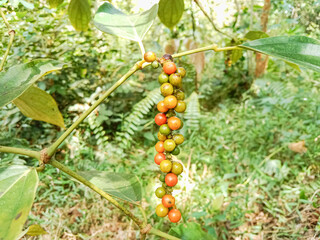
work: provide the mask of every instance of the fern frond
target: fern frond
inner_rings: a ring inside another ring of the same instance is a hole
[[[188,106],[186,110],[184,118],[186,119],[185,124],[188,128],[194,129],[198,129],[199,127],[200,118],[201,116],[199,99],[198,98],[198,94],[195,92],[193,92],[187,100]]]
[[[136,104],[134,106],[131,113],[124,119],[123,124],[121,130],[122,131],[117,134],[117,140],[123,143],[127,146],[129,145],[130,141],[132,141],[132,137],[139,129],[139,128],[143,123],[143,119],[146,114],[148,114],[154,105],[155,104],[159,102],[162,98],[159,88],[156,88],[147,94],[147,96]]]

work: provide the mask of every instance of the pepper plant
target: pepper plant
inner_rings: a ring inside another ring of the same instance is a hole
[[[143,209],[139,203],[141,195],[140,185],[134,180],[134,176],[123,178],[114,173],[98,172],[77,172],[73,171],[55,159],[55,154],[61,145],[86,118],[119,87],[136,72],[148,67],[153,64],[142,58],[145,53],[143,39],[152,25],[153,21],[158,15],[160,19],[167,27],[172,28],[179,20],[183,14],[184,6],[183,0],[176,1],[162,0],[147,11],[133,15],[128,15],[107,2],[101,5],[96,12],[93,19],[94,25],[102,32],[127,39],[138,43],[141,51],[142,59],[138,59],[131,69],[120,78],[73,123],[49,146],[45,146],[41,149],[26,149],[7,146],[0,146],[0,152],[24,155],[38,160],[39,165],[32,167],[20,165],[12,165],[8,167],[0,167],[0,239],[8,240],[15,239],[24,234],[22,230],[34,201],[39,181],[38,176],[44,168],[50,165],[70,176],[70,180],[75,179],[100,195],[111,203],[129,218],[133,220],[140,232],[140,238],[145,239],[148,233],[168,239],[177,239],[184,238],[183,232],[178,233],[173,236],[152,227],[145,218],[141,219],[126,208],[122,201],[131,202],[144,213]],[[0,10],[0,15],[6,26],[9,39],[8,45],[0,64],[0,108],[11,103],[17,106],[24,115],[33,119],[47,122],[65,128],[64,121],[55,101],[48,93],[35,86],[36,82],[45,75],[63,68],[68,63],[63,63],[50,59],[38,59],[25,63],[10,66],[6,66],[6,60],[14,43],[15,35],[20,34],[19,29],[12,27],[6,17],[6,7]],[[201,52],[210,52],[214,53],[227,52],[233,56],[231,61],[235,61],[246,51],[257,52],[279,58],[287,62],[296,68],[302,67],[311,69],[320,72],[320,41],[303,36],[276,36],[270,37],[260,32],[249,32],[245,38],[233,37],[238,45],[230,46],[217,46],[213,41],[211,45],[171,55],[173,59]],[[69,18],[76,30],[82,31],[87,29],[91,18],[89,0],[71,0],[68,7]],[[118,190],[119,186],[111,180],[119,178],[125,186],[126,191],[122,192]],[[52,7],[58,6],[64,1],[54,0],[48,1]],[[26,1],[11,1],[20,3],[30,7]],[[8,1],[0,1],[2,5]],[[204,233],[202,239],[206,238]],[[107,183],[110,187],[106,188]]]

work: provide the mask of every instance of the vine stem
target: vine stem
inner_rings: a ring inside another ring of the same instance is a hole
[[[6,51],[0,64],[0,72],[2,71],[5,64],[7,58],[10,52],[11,47],[12,47],[15,35],[15,31],[12,29],[11,29],[10,25],[5,16],[5,15],[1,9],[0,7],[0,14],[4,21],[6,26],[9,30],[9,43]]]
[[[180,240],[180,238],[178,238],[163,232],[157,229],[153,228],[151,228],[149,232],[149,234],[153,234],[167,239],[172,240]]]
[[[53,159],[51,160],[50,160],[49,164],[59,169],[63,172],[74,178],[97,193],[111,203],[120,210],[127,216],[135,222],[141,230],[146,227],[147,224],[138,218],[126,208],[110,195],[86,179],[67,167],[59,162]],[[174,237],[159,230],[152,228],[151,228],[149,232],[147,233],[152,234],[162,237],[164,237],[170,240],[179,240],[179,238]]]
[[[235,38],[230,35],[220,30],[216,25],[213,20],[205,10],[200,1],[201,0],[194,0],[194,1],[198,6],[203,13],[207,18],[215,30],[219,33],[229,38],[234,39],[232,38]]]
[[[0,147],[0,152],[11,153],[13,153],[28,156],[40,160],[40,152],[26,149],[13,147],[1,146]]]
[[[124,75],[110,88],[88,109],[64,132],[52,145],[48,148],[47,153],[49,157],[53,156],[59,146],[72,132],[75,128],[77,128],[80,123],[93,111],[114,91],[122,84],[133,74],[138,70],[142,68],[142,64],[146,61],[143,60],[139,62],[138,62]]]

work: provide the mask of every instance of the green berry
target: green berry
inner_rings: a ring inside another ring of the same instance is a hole
[[[180,75],[182,79],[184,76],[185,78],[186,73],[186,70],[182,67],[178,67],[176,73]]]
[[[161,124],[159,131],[162,135],[166,135],[166,136],[170,134],[171,132],[171,130],[169,126],[167,125],[169,124],[163,124],[162,126]]]
[[[160,64],[159,65],[158,61],[153,61],[151,65],[154,69],[158,68]]]
[[[166,189],[163,187],[158,187],[155,192],[155,194],[158,198],[162,198],[166,193]]]
[[[165,173],[169,173],[171,171],[172,167],[172,162],[168,160],[163,160],[160,164],[160,170]]]
[[[186,103],[184,101],[178,100],[176,107],[174,109],[176,112],[181,113],[185,112],[186,108]]]
[[[162,72],[158,77],[158,82],[161,84],[167,83],[169,81],[169,77],[166,73]]]
[[[183,171],[183,167],[181,163],[177,162],[173,162],[171,172],[177,175],[180,175]]]
[[[177,145],[182,144],[184,141],[184,136],[181,134],[174,134],[172,138],[173,138],[173,139]]]
[[[164,147],[165,151],[170,152],[174,150],[176,146],[176,145],[175,141],[171,139],[168,139],[164,141]]]
[[[165,175],[163,174],[161,174],[159,179],[161,182],[165,182]]]
[[[174,147],[176,148],[170,153],[173,155],[179,155],[180,153],[180,149],[178,147]]]
[[[179,86],[182,82],[182,80],[179,74],[173,73],[175,74],[171,74],[169,77],[169,82],[174,86]]]
[[[176,90],[174,95],[176,96],[177,100],[184,100],[185,99],[185,95],[183,91],[179,90]]]

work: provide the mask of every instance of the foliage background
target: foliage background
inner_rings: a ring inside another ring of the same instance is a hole
[[[253,78],[254,56],[245,53],[236,64],[226,65],[227,55],[209,52],[204,55],[182,58],[178,63],[189,71],[184,83],[189,103],[183,132],[188,140],[183,146],[179,158],[186,168],[178,187],[174,192],[181,208],[184,222],[197,222],[215,239],[310,239],[319,237],[319,167],[318,162],[320,154],[319,142],[319,74],[305,69],[299,72],[277,59],[270,59],[267,73],[260,79]],[[37,58],[52,58],[67,63],[68,67],[59,72],[48,75],[37,85],[54,96],[64,117],[67,126],[103,92],[107,89],[140,58],[138,44],[101,33],[91,24],[87,32],[76,32],[70,24],[66,12],[66,1],[56,9],[50,9],[45,1],[34,2],[34,10],[28,10],[21,3],[15,11],[9,6],[8,19],[17,32],[12,55],[8,60],[7,66]],[[157,218],[153,211],[158,202],[152,191],[159,185],[157,168],[153,163],[155,137],[157,130],[152,121],[156,111],[154,104],[159,98],[157,76],[160,70],[145,69],[132,77],[123,85],[82,124],[61,148],[56,157],[75,170],[103,170],[136,174],[140,178],[143,189],[143,205],[147,211],[147,216],[156,227],[168,232],[171,226],[168,221]],[[40,176],[41,182],[28,224],[37,223],[44,227],[48,233],[38,239],[135,239],[134,226],[113,207],[79,184],[68,180],[67,176],[48,166]],[[221,46],[230,44],[230,39],[216,32],[193,1],[185,1],[185,11],[182,19],[172,32],[157,19],[144,40],[146,49],[151,49],[160,55],[167,51],[182,51],[194,46],[204,46],[215,43]],[[316,0],[296,0],[280,1],[272,1],[268,27],[268,35],[304,35],[319,39],[319,18],[320,2]],[[26,118],[12,105],[8,105],[0,110],[0,145],[40,148],[49,144],[58,137],[61,131],[58,127]],[[205,5],[222,31],[241,37],[250,30],[259,30],[263,1],[230,1],[207,1]],[[35,165],[35,161],[25,157],[8,154],[0,154],[0,165],[12,163]],[[135,1],[111,1],[115,6],[128,12],[140,11]],[[288,144],[302,140],[306,143],[307,153],[298,153],[288,149]],[[0,55],[3,55],[7,42],[7,34],[0,34]],[[92,1],[92,13],[103,1]],[[222,10],[224,18],[218,18]],[[0,30],[5,29],[1,21]]]

